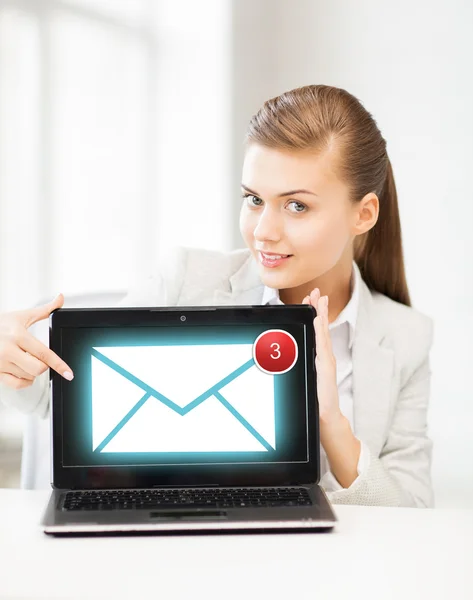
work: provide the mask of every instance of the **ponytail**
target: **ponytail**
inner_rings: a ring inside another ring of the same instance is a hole
[[[355,260],[360,270],[362,277],[369,288],[383,294],[400,303],[411,306],[411,302],[405,274],[401,234],[401,230],[396,187],[391,164],[388,158],[385,182],[379,198],[379,211],[378,220],[373,228],[355,240]]]

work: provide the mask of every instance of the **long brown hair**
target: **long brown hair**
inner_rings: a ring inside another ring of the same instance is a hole
[[[367,193],[375,192],[379,199],[379,213],[377,223],[368,232],[355,238],[354,247],[354,258],[368,287],[406,305],[411,305],[405,273],[400,222],[396,187],[391,165],[386,149],[386,143],[373,117],[362,105],[358,99],[343,89],[322,85],[311,85],[298,88],[266,101],[259,111],[251,118],[246,137],[247,144],[255,143],[275,149],[317,152],[336,147],[338,151],[338,173],[349,187],[352,201],[360,201]]]

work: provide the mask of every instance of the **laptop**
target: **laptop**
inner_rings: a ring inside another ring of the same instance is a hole
[[[106,308],[58,309],[50,315],[50,347],[72,367],[75,377],[70,383],[51,370],[52,495],[41,521],[46,534],[95,534],[135,532],[208,532],[330,531],[338,520],[320,483],[320,448],[315,363],[314,308],[308,305],[162,308]]]

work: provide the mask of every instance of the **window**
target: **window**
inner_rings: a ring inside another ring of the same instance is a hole
[[[229,189],[228,74],[229,2],[221,0],[0,0],[0,311],[26,308],[53,298],[61,290],[66,295],[126,289],[130,282],[151,272],[157,255],[170,245],[186,245],[228,250],[232,239],[227,221],[232,212]],[[0,465],[0,485],[19,486],[22,415],[0,407],[0,444],[4,448]]]
[[[189,0],[0,0],[0,306],[0,310],[26,307],[56,294],[125,289],[129,281],[151,271],[157,254],[170,245],[181,244],[223,249],[227,246],[226,223],[228,208],[226,116],[227,96],[226,72],[227,2],[214,0],[196,3]]]

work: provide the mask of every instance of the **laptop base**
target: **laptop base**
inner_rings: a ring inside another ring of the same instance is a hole
[[[42,522],[43,531],[48,534],[57,535],[117,534],[162,533],[256,533],[310,531],[331,531],[335,526],[337,519],[322,489],[318,486],[312,486],[309,491],[314,504],[310,506],[260,507],[256,508],[250,507],[225,509],[219,508],[202,508],[192,509],[188,507],[140,509],[126,510],[122,509],[106,510],[66,511],[57,508],[61,495],[68,490],[57,490],[53,491]]]

